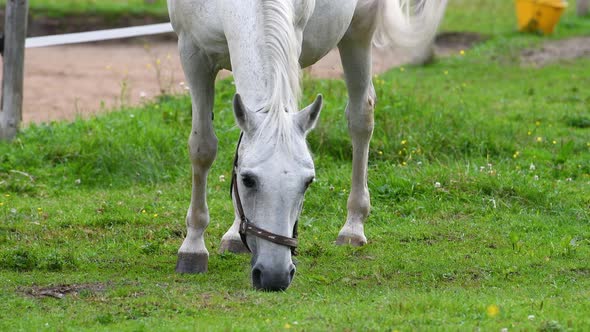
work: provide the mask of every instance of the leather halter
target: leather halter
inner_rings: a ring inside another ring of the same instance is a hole
[[[270,232],[258,227],[249,221],[244,212],[238,188],[237,181],[238,151],[242,140],[243,132],[240,135],[235,154],[232,173],[230,192],[235,198],[237,212],[240,218],[240,222],[239,233],[242,241],[246,248],[251,251],[247,243],[246,238],[247,235],[251,235],[277,244],[285,246],[290,248],[292,255],[297,255],[298,239],[297,241],[298,234],[297,227],[298,221],[295,222],[293,233],[293,237],[287,237]]]

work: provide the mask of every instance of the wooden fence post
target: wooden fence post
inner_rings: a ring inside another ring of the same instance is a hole
[[[0,114],[0,140],[10,140],[15,137],[19,129],[22,118],[23,90],[24,61],[25,43],[27,26],[28,4],[28,0],[6,0],[5,19],[4,48],[2,87],[2,96]]]
[[[589,14],[589,6],[590,1],[588,0],[577,0],[577,14],[580,16],[585,16]]]

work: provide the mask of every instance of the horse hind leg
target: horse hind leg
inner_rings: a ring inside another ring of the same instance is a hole
[[[369,148],[374,126],[374,118],[373,114],[376,100],[376,94],[371,79],[371,42],[372,30],[367,31],[359,31],[357,36],[350,32],[339,44],[339,50],[344,70],[349,97],[346,111],[349,133],[351,137],[353,150],[352,163],[352,178],[351,189],[347,204],[348,213],[346,223],[340,231],[336,243],[340,245],[347,244],[355,246],[360,246],[366,244],[367,240],[364,233],[364,223],[370,213],[370,197],[367,182],[367,175]]]
[[[232,200],[234,204],[234,221],[232,225],[228,230],[223,236],[220,245],[219,252],[221,253],[230,252],[239,254],[242,253],[250,253],[249,249],[245,246],[239,234],[239,229],[241,222],[240,216],[238,214],[237,209],[235,206],[236,202],[235,197],[235,193],[232,189]]]
[[[223,235],[220,246],[219,252],[223,253],[228,251],[234,253],[250,253],[243,243],[239,234],[239,226],[241,221],[238,215],[236,214],[234,221],[232,225],[228,231]]]
[[[182,273],[202,273],[207,271],[209,254],[204,241],[204,234],[209,222],[209,213],[206,198],[207,176],[210,168],[215,159],[217,151],[217,139],[214,132],[212,121],[212,114],[214,98],[214,81],[217,72],[204,54],[196,46],[179,36],[179,49],[181,61],[188,85],[190,89],[192,101],[192,128],[189,140],[189,149],[192,166],[192,186],[191,199],[186,218],[187,234],[178,252],[178,258],[175,272]]]

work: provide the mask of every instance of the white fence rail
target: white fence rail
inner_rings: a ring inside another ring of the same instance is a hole
[[[173,32],[171,23],[163,23],[161,24],[156,24],[123,28],[101,30],[86,32],[64,34],[38,37],[27,38],[25,44],[25,48],[32,48],[53,46],[82,43],[118,39],[167,33]]]

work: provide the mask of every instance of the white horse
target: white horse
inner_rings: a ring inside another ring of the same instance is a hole
[[[353,153],[352,185],[349,198],[347,219],[335,243],[359,246],[367,243],[363,225],[370,211],[370,200],[367,182],[368,151],[374,125],[373,114],[376,98],[371,79],[371,51],[373,43],[415,49],[427,47],[431,43],[444,12],[447,0],[168,0],[170,18],[179,39],[179,53],[192,98],[192,130],[189,140],[193,177],[191,201],[186,218],[187,234],[178,252],[177,273],[198,273],[207,271],[209,254],[204,243],[204,232],[210,221],[206,198],[207,174],[216,156],[217,143],[212,120],[215,78],[220,68],[232,70],[237,92],[234,102],[235,118],[244,135],[237,151],[233,197],[236,213],[234,223],[222,238],[221,249],[236,252],[252,251],[252,281],[255,288],[265,290],[285,290],[290,284],[295,272],[290,245],[283,243],[292,238],[302,206],[305,191],[314,178],[314,164],[305,140],[307,134],[316,124],[322,105],[321,95],[308,107],[298,113],[301,68],[312,65],[335,47],[339,49],[349,95],[346,112]],[[238,232],[244,221],[258,230],[247,234]]]

